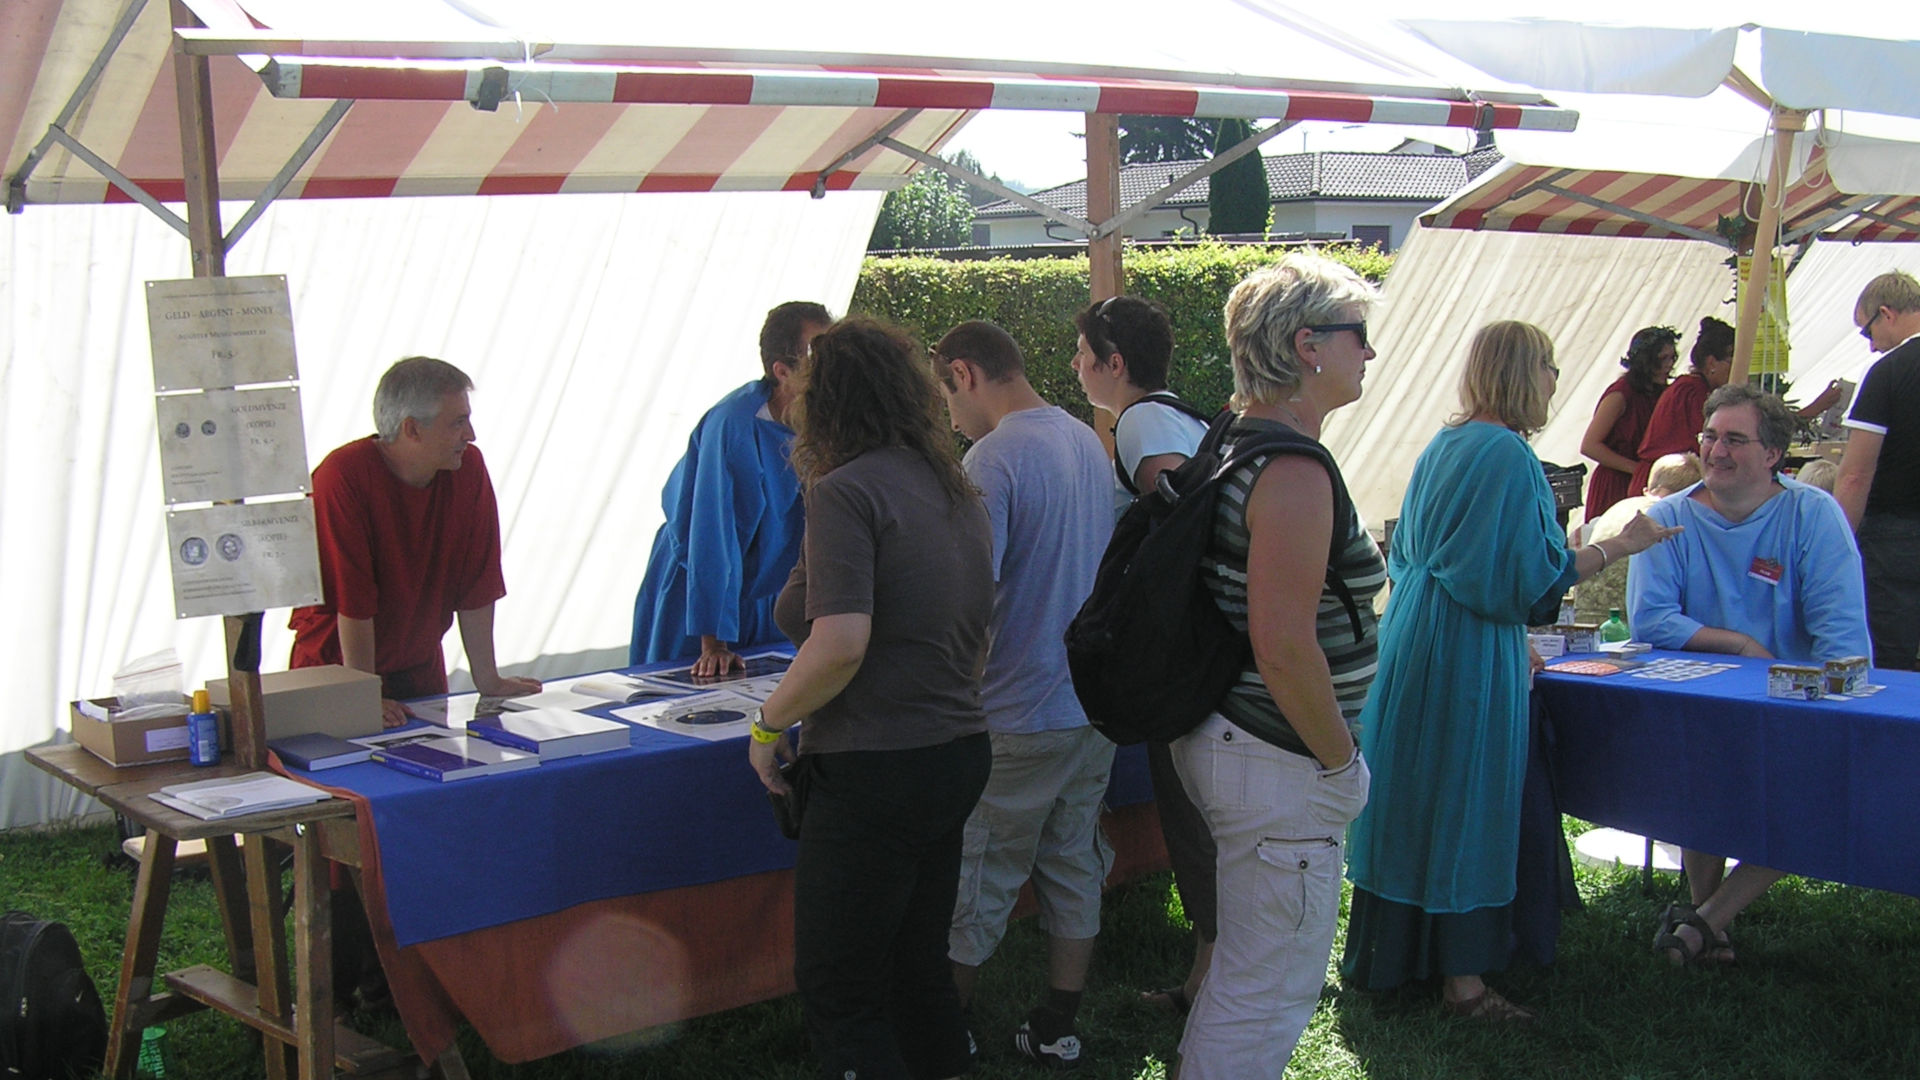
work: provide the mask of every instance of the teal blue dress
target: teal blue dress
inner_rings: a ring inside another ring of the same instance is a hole
[[[1359,725],[1359,740],[1374,775],[1370,800],[1349,832],[1349,875],[1356,889],[1343,972],[1373,990],[1432,975],[1467,975],[1504,966],[1507,948],[1505,910],[1514,898],[1521,798],[1527,763],[1529,672],[1525,627],[1553,621],[1561,596],[1577,576],[1541,465],[1523,437],[1503,427],[1472,421],[1440,432],[1416,463],[1388,557],[1393,590],[1380,630],[1380,668]]]

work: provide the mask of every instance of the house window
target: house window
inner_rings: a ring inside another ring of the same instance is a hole
[[[971,246],[978,247],[992,247],[991,227],[988,223],[975,221],[971,227]]]
[[[1391,227],[1387,225],[1356,225],[1351,228],[1352,239],[1358,244],[1364,246],[1377,246],[1383,251],[1391,251]]]

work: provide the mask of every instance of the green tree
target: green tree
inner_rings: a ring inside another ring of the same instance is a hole
[[[1265,233],[1270,219],[1270,191],[1261,154],[1257,149],[1211,175],[1209,191],[1209,233],[1216,235]],[[1219,154],[1252,136],[1251,126],[1246,120],[1227,119],[1220,120],[1213,153]]]
[[[1119,139],[1122,164],[1142,164],[1207,158],[1216,138],[1216,121],[1202,118],[1123,115],[1119,118]]]
[[[970,242],[975,208],[965,193],[965,185],[936,169],[924,167],[902,187],[887,194],[868,243],[868,251],[920,249],[960,246]]]
[[[1011,185],[998,174],[987,170],[970,151],[961,150],[951,155],[945,156],[947,160],[975,174],[1023,192],[1028,191],[1026,187]],[[970,185],[957,178],[942,174],[943,179],[960,191],[972,206],[976,208],[1001,200],[1001,196],[988,190]]]

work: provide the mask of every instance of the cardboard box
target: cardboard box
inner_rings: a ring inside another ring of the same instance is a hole
[[[381,681],[377,676],[335,664],[260,675],[267,741],[316,731],[345,739],[375,734],[382,730]],[[228,679],[215,679],[207,683],[212,703],[224,709],[232,707]]]
[[[186,715],[181,715],[131,721],[111,721],[99,719],[82,711],[80,701],[70,704],[70,729],[75,741],[105,761],[118,767],[189,759]],[[117,697],[90,699],[91,704],[111,713],[118,705]],[[230,746],[227,724],[223,716],[220,725],[223,752]],[[181,702],[187,705],[188,699],[183,696]]]

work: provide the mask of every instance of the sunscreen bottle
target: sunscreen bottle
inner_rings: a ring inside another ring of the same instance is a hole
[[[190,762],[196,766],[209,766],[218,764],[221,753],[217,715],[211,708],[208,693],[205,689],[194,690],[192,710],[187,719]]]

